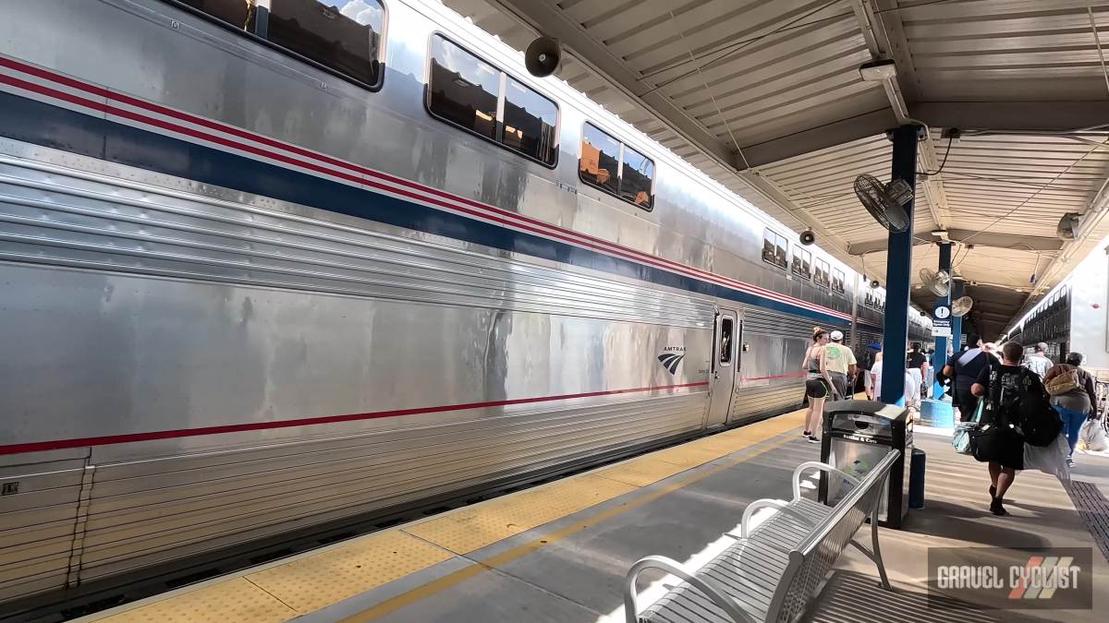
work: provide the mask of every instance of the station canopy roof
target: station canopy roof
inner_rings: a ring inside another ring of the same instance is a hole
[[[1109,78],[1105,58],[1109,44],[1109,0],[443,0],[445,4],[521,51],[538,33],[559,39],[565,55],[557,75],[789,227],[815,230],[820,247],[867,274],[885,278],[885,234],[853,196],[852,181],[861,172],[889,180],[891,147],[885,131],[914,119],[928,126],[927,137],[920,144],[915,220],[914,277],[921,267],[937,268],[936,230],[955,240],[955,272],[965,278],[976,305],[971,318],[991,338],[1059,281],[1109,233],[1109,190]],[[1067,212],[1082,214],[1076,240],[1059,239],[1056,225]],[[863,79],[861,65],[891,60],[894,68],[885,79]],[[918,287],[913,290],[914,301],[929,309],[934,297]]]

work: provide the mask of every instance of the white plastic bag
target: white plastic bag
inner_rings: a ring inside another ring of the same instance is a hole
[[[1066,460],[1069,455],[1069,445],[1064,435],[1060,434],[1052,443],[1042,447],[1038,447],[1028,443],[1024,443],[1024,466],[1026,470],[1035,469],[1057,477],[1061,480],[1071,480],[1066,464]]]
[[[1109,441],[1107,438],[1100,419],[1091,420],[1087,419],[1080,432],[1080,439],[1088,450],[1097,452],[1104,451],[1109,447]]]

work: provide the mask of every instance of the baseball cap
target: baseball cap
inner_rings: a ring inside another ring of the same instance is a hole
[[[844,336],[842,332],[838,330],[833,330],[830,335],[830,339],[833,341],[842,341]]]

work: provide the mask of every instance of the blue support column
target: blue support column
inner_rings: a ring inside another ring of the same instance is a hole
[[[904,233],[889,232],[886,278],[886,301],[883,344],[882,382],[880,390],[880,401],[891,404],[904,404],[904,382],[908,333],[908,322],[913,236],[912,226],[915,200],[904,206],[908,214],[910,226]],[[891,179],[903,179],[915,192],[916,157],[920,127],[915,125],[903,125],[892,131],[893,150]]]
[[[952,317],[952,347],[953,353],[958,353],[961,347],[962,329],[962,317]],[[958,298],[964,296],[964,281],[958,280],[953,283],[951,296],[953,301]]]
[[[935,352],[932,358],[933,369],[938,370],[947,362],[947,347],[949,338],[942,336],[937,336],[935,340]],[[952,242],[939,242],[939,256],[938,269],[951,275]],[[949,292],[947,296],[937,298],[934,309],[945,307],[949,309],[951,300],[949,287]],[[933,380],[933,390],[931,395],[938,399],[944,396],[943,386]]]

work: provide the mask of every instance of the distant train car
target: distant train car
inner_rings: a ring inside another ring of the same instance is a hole
[[[417,0],[187,0],[61,0],[6,3],[0,36],[0,277],[2,288],[0,428],[0,601],[92,582],[296,529],[610,457],[706,429],[741,423],[801,404],[801,360],[814,325],[857,331],[871,339],[881,331],[884,301],[860,276],[818,249],[790,243],[789,231],[559,80],[530,78],[520,56],[434,1]]]

